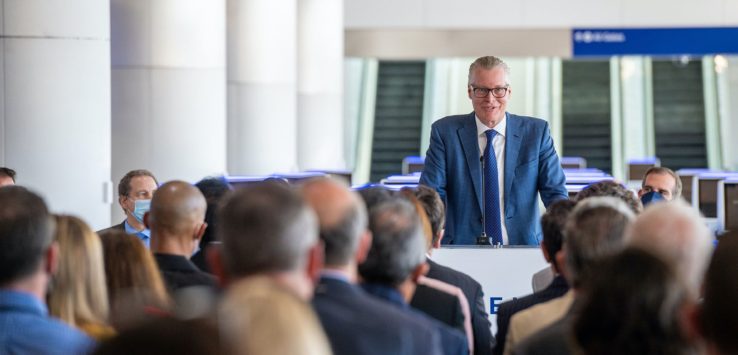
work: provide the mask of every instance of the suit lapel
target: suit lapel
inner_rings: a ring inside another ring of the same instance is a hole
[[[478,144],[477,132],[474,113],[471,113],[464,121],[463,127],[459,128],[457,131],[462,147],[464,151],[468,169],[480,210],[482,210],[481,181],[480,154]]]
[[[522,129],[521,122],[516,115],[508,114],[507,119],[505,157],[504,186],[505,206],[507,211],[507,201],[510,195],[512,182],[514,181],[515,175],[515,169],[517,166],[517,162],[521,144]]]

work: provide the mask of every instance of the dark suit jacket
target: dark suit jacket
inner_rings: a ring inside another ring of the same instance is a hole
[[[462,332],[466,332],[464,327],[465,319],[461,304],[459,300],[456,296],[449,294],[437,289],[423,285],[418,285],[410,303],[411,307],[421,311],[439,321]]]
[[[124,221],[119,224],[100,230],[96,232],[99,236],[105,233],[110,232],[116,231],[125,232],[125,227],[124,225],[125,221]]]
[[[393,306],[366,294],[361,288],[345,281],[329,277],[322,277],[316,289],[312,303],[330,342],[334,355],[359,355],[390,354],[404,355],[425,354],[441,355],[441,345],[437,330],[426,323],[418,320]]]
[[[385,285],[373,284],[362,284],[364,290],[376,297],[396,306],[407,314],[414,317],[419,321],[423,322],[435,328],[438,332],[442,348],[443,354],[450,355],[467,355],[469,352],[468,343],[466,337],[462,332],[447,326],[444,324],[419,311],[412,309],[404,300],[397,290]]]
[[[507,114],[505,142],[504,183],[504,203],[505,221],[510,245],[538,245],[542,237],[539,220],[538,193],[546,206],[557,200],[568,198],[564,175],[550,135],[548,123],[539,119]],[[445,232],[443,243],[448,244],[471,245],[476,244],[476,237],[481,236],[483,203],[480,158],[475,113],[465,115],[449,116],[436,121],[432,126],[430,142],[420,183],[436,189],[446,203],[447,213]]]
[[[161,272],[164,280],[169,291],[173,292],[186,287],[199,286],[204,286],[214,289],[218,286],[215,277],[209,274],[203,272],[199,269],[188,259],[183,256],[177,255],[155,253],[154,256]]]
[[[557,275],[549,286],[538,292],[502,303],[498,308],[497,313],[497,324],[496,345],[494,351],[494,355],[499,355],[503,354],[508,330],[511,317],[516,313],[538,304],[563,296],[569,289],[567,282],[561,275]]]
[[[489,314],[487,313],[484,301],[484,294],[481,285],[471,277],[466,274],[448,267],[439,264],[428,258],[429,270],[426,277],[442,281],[460,288],[469,302],[472,327],[474,338],[474,355],[487,355],[491,353],[494,342],[490,329]]]

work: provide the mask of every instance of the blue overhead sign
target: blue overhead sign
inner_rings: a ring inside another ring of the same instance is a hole
[[[738,27],[714,27],[712,28],[660,28],[618,29],[610,28],[572,29],[572,45],[574,57],[593,56],[638,55],[664,56],[683,55],[738,54]]]

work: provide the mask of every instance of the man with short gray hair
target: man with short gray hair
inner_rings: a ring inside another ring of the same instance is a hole
[[[213,272],[226,284],[251,276],[266,275],[292,290],[306,301],[312,297],[314,287],[313,282],[317,277],[323,262],[322,249],[318,240],[318,227],[316,218],[314,213],[297,193],[288,187],[278,183],[266,182],[237,190],[224,201],[218,212],[217,236],[222,243],[212,257]]]
[[[683,201],[677,200],[672,202],[656,204],[645,210],[635,221],[628,232],[630,245],[650,252],[660,257],[677,270],[677,275],[684,280],[693,296],[698,295],[702,284],[702,279],[707,267],[712,251],[712,236],[702,217],[697,210],[688,205]]]
[[[414,293],[419,278],[427,272],[428,267],[425,262],[426,254],[426,242],[421,221],[416,209],[411,203],[399,196],[394,196],[373,207],[370,212],[369,225],[374,239],[366,259],[359,267],[359,272],[364,282],[363,288],[371,294],[394,305],[419,321],[434,327],[439,332],[444,354],[468,354],[469,346],[463,333],[411,308],[408,304]]]
[[[620,199],[608,196],[586,198],[579,202],[572,211],[565,226],[563,250],[565,257],[563,273],[571,288],[564,296],[533,307],[514,315],[511,319],[506,345],[505,354],[554,354],[567,353],[567,332],[571,321],[572,311],[570,307],[582,290],[587,288],[595,276],[598,262],[623,250],[626,245],[626,230],[636,217],[633,209]]]
[[[557,200],[568,198],[564,175],[550,133],[548,123],[540,119],[510,114],[506,110],[512,91],[508,66],[499,57],[487,56],[476,59],[470,66],[467,93],[474,110],[471,114],[449,116],[436,121],[431,127],[430,142],[420,183],[435,189],[446,203],[447,217],[444,244],[470,245],[476,244],[511,245],[538,245],[542,237],[539,221],[538,194],[546,206]]]
[[[367,294],[357,284],[357,265],[365,260],[373,239],[368,229],[368,220],[366,208],[356,193],[350,191],[347,186],[335,180],[320,177],[302,184],[301,194],[317,214],[320,227],[320,237],[325,246],[325,261],[312,303],[325,330],[335,355],[390,354],[406,355],[417,354],[439,354],[441,346],[435,329],[394,307]],[[394,327],[386,327],[389,322]],[[403,333],[395,330],[403,328]]]

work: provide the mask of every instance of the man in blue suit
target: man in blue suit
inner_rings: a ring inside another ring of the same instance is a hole
[[[546,206],[557,200],[568,198],[563,171],[554,147],[547,122],[539,119],[506,113],[506,106],[512,92],[509,82],[509,69],[503,61],[493,56],[477,58],[469,69],[468,94],[474,109],[471,114],[450,116],[437,120],[432,126],[430,142],[420,183],[435,188],[446,203],[447,215],[444,244],[470,245],[487,241],[481,237],[484,229],[490,240],[505,245],[538,245],[542,237],[539,222],[538,193]],[[492,147],[487,147],[488,136],[492,141]],[[496,181],[483,176],[496,176]]]

